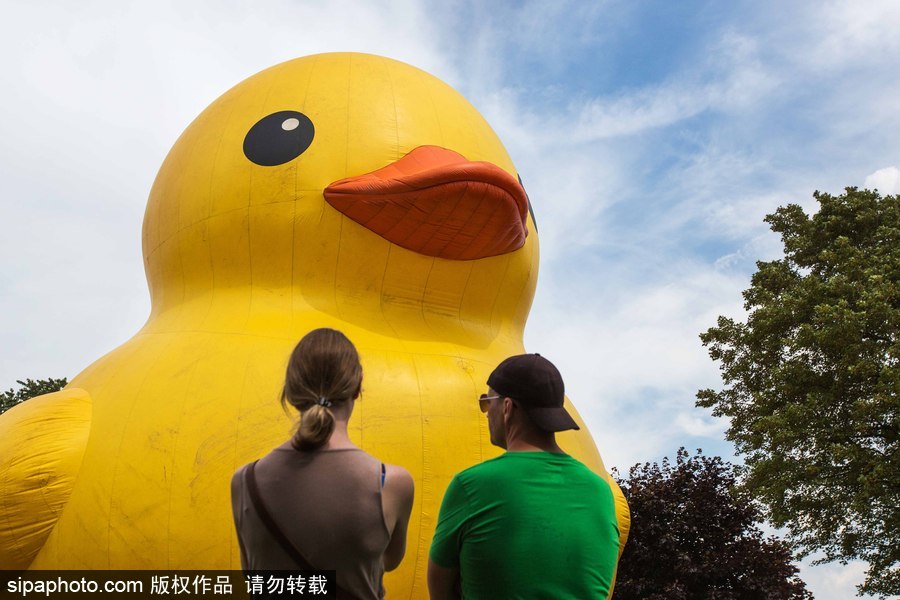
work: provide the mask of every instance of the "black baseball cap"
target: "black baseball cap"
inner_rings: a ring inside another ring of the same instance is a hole
[[[536,425],[541,429],[548,432],[554,432],[580,428],[564,408],[564,384],[560,373],[550,361],[538,354],[524,354],[507,358],[496,367],[487,380],[489,387],[501,395],[516,400]]]

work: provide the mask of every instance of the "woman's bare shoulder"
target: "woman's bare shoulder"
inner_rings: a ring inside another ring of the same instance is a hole
[[[408,470],[401,465],[385,464],[385,490],[389,490],[401,498],[412,497],[414,490],[414,479]]]

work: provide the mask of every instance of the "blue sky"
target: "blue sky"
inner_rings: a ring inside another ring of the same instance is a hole
[[[838,193],[847,185],[877,187],[884,193],[900,192],[900,76],[899,4],[892,1],[820,2],[391,2],[232,2],[10,2],[0,29],[0,63],[4,77],[0,126],[0,219],[6,226],[0,244],[0,387],[22,378],[68,377],[133,335],[150,310],[140,252],[140,230],[147,193],[162,159],[183,128],[210,102],[241,79],[280,61],[317,52],[343,50],[370,52],[409,62],[442,78],[466,95],[495,128],[512,155],[532,199],[541,235],[541,274],[525,345],[555,360],[566,378],[567,390],[587,420],[607,465],[621,468],[671,455],[682,445],[734,460],[723,422],[694,407],[696,390],[719,385],[717,370],[697,339],[721,315],[742,316],[741,297],[757,260],[779,257],[780,244],[761,219],[788,201],[814,210],[813,190]],[[803,576],[818,598],[851,598],[862,566],[804,567]]]

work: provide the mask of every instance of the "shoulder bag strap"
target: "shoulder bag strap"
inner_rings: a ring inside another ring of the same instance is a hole
[[[268,531],[281,547],[294,561],[300,570],[316,570],[279,528],[267,510],[259,494],[255,476],[255,466],[258,461],[251,462],[246,471],[246,482],[251,502],[256,512]],[[352,600],[356,600],[356,596],[340,586],[335,582],[335,588],[340,597],[346,597]]]
[[[300,570],[315,570],[291,542],[287,538],[274,521],[263,503],[259,493],[254,471],[257,461],[255,461],[248,466],[246,474],[247,478],[247,485],[250,498],[256,512],[268,531],[281,547],[294,561]]]

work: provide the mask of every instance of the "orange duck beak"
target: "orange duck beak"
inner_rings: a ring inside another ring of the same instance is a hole
[[[456,152],[435,146],[419,146],[394,163],[370,173],[333,182],[324,191],[325,200],[337,210],[390,242],[424,255],[455,260],[472,260],[509,253],[523,247],[527,235],[526,218],[528,210],[528,198],[522,185],[503,169],[489,162],[471,162]]]

